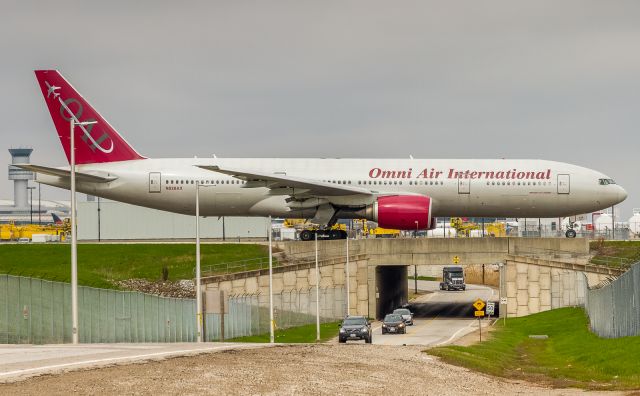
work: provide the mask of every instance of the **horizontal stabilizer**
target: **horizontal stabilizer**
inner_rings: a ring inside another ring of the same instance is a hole
[[[62,177],[70,177],[71,171],[66,169],[54,168],[30,164],[15,164],[14,166],[27,170],[48,175]],[[106,183],[117,179],[117,177],[103,172],[87,173],[76,171],[76,179],[80,181],[96,183]]]

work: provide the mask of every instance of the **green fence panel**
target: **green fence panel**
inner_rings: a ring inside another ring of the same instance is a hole
[[[195,342],[195,299],[186,299],[168,298],[135,292],[127,292],[86,287],[78,287],[79,337],[82,343],[151,342]],[[71,284],[9,275],[0,275],[0,343],[30,343],[34,344],[55,343],[68,343],[72,341],[71,328]]]

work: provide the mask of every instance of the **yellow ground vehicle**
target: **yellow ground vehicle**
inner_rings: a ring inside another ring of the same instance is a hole
[[[39,225],[35,224],[17,225],[13,223],[4,224],[0,225],[0,240],[6,241],[17,240],[21,238],[33,239],[33,235],[47,235],[60,236],[60,241],[64,241],[66,239],[66,235],[70,232],[70,223],[69,219],[65,219],[61,225]]]
[[[400,236],[400,231],[398,230],[382,228],[380,227],[372,228],[368,226],[368,221],[364,219],[358,219],[353,222],[361,222],[362,226],[363,236],[367,237],[371,236],[377,238],[395,238]]]
[[[347,236],[346,225],[344,224],[337,223],[333,226],[325,229],[321,228],[316,224],[311,223],[303,219],[286,219],[283,224],[283,227],[290,228],[295,228],[299,233],[300,239],[304,241],[309,241],[314,239],[316,234],[318,235],[318,239],[345,239]]]
[[[344,239],[347,235],[347,225],[342,223],[338,223],[326,229],[322,229],[317,225],[309,222],[303,219],[286,219],[283,223],[283,227],[290,228],[294,228],[299,231],[301,240],[310,240],[314,239],[314,233],[318,233],[318,239]],[[362,235],[366,237],[387,238],[399,237],[401,231],[392,229],[376,228],[370,228],[366,219],[357,219],[352,222],[361,226]]]
[[[481,237],[483,233],[482,230],[483,226],[474,222],[467,222],[458,217],[452,217],[450,220],[451,227],[455,229],[459,237]],[[496,222],[484,224],[484,236],[501,237],[506,236],[506,228],[504,223]]]

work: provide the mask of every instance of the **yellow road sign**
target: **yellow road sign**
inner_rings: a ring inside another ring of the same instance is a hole
[[[475,317],[483,317],[484,315],[484,311],[478,310],[479,311],[475,311]]]
[[[475,307],[477,311],[481,311],[485,306],[485,302],[483,300],[479,299],[478,299],[473,303],[473,307]]]
[[[458,257],[457,255],[453,257],[453,262],[454,264],[458,264],[460,261],[459,255]]]

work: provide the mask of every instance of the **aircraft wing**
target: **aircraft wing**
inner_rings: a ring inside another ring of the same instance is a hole
[[[198,165],[200,168],[220,173],[229,175],[247,182],[244,186],[245,188],[260,187],[266,187],[270,189],[273,195],[289,195],[293,196],[297,195],[318,196],[347,196],[360,195],[368,197],[374,195],[372,191],[365,188],[348,185],[339,185],[296,177],[288,176],[284,174],[272,173],[264,173],[251,170],[225,169],[218,166],[202,166]]]
[[[48,167],[30,164],[14,164],[13,166],[38,173],[61,177],[70,177],[70,170]],[[99,173],[88,173],[76,171],[76,179],[79,181],[98,183],[106,183],[117,179],[117,176]]]

